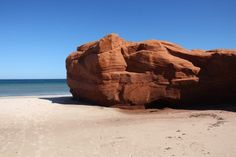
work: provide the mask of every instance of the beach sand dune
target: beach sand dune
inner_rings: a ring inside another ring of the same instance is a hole
[[[3,157],[96,157],[176,157],[184,156],[189,157],[235,157],[236,153],[236,112],[219,110],[206,110],[202,111],[198,110],[168,109],[158,109],[130,111],[113,108],[109,108],[96,106],[91,106],[87,104],[81,104],[73,105],[69,97],[60,96],[49,96],[45,97],[10,97],[0,98],[0,156]]]

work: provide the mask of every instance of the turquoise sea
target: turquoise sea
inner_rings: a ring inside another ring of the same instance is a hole
[[[66,83],[66,79],[12,79],[10,80],[0,80],[0,97],[7,96],[29,96],[48,95],[68,95],[70,94],[69,89]]]

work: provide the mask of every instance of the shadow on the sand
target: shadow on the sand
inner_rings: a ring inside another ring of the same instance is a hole
[[[210,103],[187,104],[175,104],[171,103],[153,102],[155,103],[151,103],[147,105],[146,104],[146,108],[151,109],[162,109],[167,108],[183,110],[221,110],[225,111],[236,112],[236,104],[230,103],[227,104],[215,103],[210,104]]]
[[[162,109],[167,108],[183,110],[222,110],[227,111],[236,112],[236,104],[202,104],[186,105],[188,104],[182,105],[169,104],[167,103],[155,102],[150,104],[149,103],[146,107],[145,105],[146,109]],[[62,96],[60,97],[40,97],[40,99],[48,100],[54,103],[62,105],[78,105],[95,106],[101,106],[88,101],[73,99],[73,97],[71,96]],[[131,110],[136,108],[132,107],[128,108],[130,107],[124,107],[126,108],[121,107],[123,109]],[[121,108],[120,107],[116,107],[119,108]]]
[[[71,96],[61,96],[59,97],[55,96],[53,97],[41,97],[38,99],[42,99],[50,101],[53,103],[59,104],[62,105],[79,105],[94,106],[100,106],[87,101],[77,100],[75,99]]]

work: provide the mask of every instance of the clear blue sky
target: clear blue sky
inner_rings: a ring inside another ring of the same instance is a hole
[[[68,54],[73,51],[81,44],[91,41],[96,40],[109,33],[115,32],[127,40],[131,40],[138,41],[148,39],[156,39],[167,40],[181,45],[189,49],[198,48],[206,49],[221,48],[236,48],[236,0],[115,0],[32,0],[0,0],[0,79],[33,78],[65,78],[65,59]]]

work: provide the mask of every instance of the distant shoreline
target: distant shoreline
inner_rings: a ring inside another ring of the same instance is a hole
[[[20,95],[14,96],[16,95],[4,96],[0,96],[0,99],[5,99],[14,98],[12,99],[17,98],[34,98],[49,97],[68,97],[66,96],[71,97],[73,96],[70,94],[46,94],[44,95]]]
[[[66,78],[41,78],[43,79],[39,78],[21,78],[17,79],[0,79],[1,80],[66,80]]]
[[[32,96],[51,95],[65,95],[70,94],[69,89],[68,85],[67,87],[66,79],[11,79],[7,80],[0,80],[0,97],[19,96]]]

